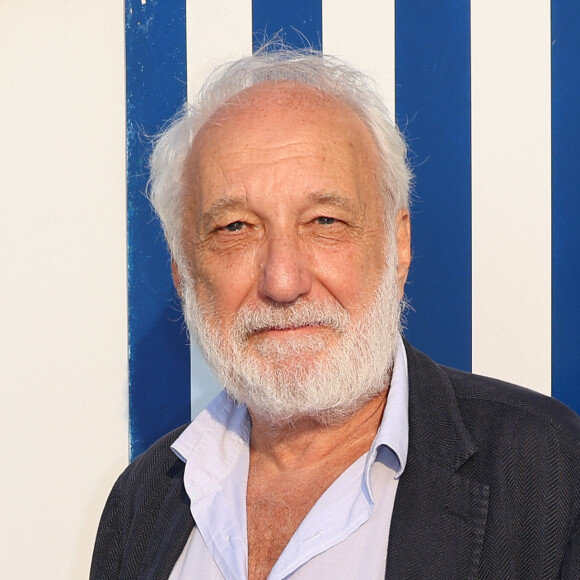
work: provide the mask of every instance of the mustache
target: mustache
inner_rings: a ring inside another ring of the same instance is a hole
[[[251,334],[267,330],[284,330],[297,328],[305,326],[324,326],[339,332],[345,332],[349,323],[349,316],[345,309],[337,303],[316,303],[304,301],[285,306],[262,305],[258,306],[244,306],[235,314],[232,329],[234,337],[244,340]]]

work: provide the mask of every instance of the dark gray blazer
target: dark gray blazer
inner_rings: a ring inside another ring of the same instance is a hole
[[[439,366],[406,343],[409,369],[409,451],[406,469],[399,482],[390,531],[386,578],[444,580],[495,579],[559,579],[580,580],[580,418],[559,402],[513,385]],[[183,427],[159,440],[127,468],[115,485],[105,507],[98,532],[91,570],[90,580],[158,580],[167,579],[194,525],[183,485],[183,465],[169,449]]]

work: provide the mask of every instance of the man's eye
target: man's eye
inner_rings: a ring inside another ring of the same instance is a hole
[[[235,221],[223,227],[222,229],[229,232],[235,232],[239,231],[244,228],[245,224],[244,222],[240,221]]]
[[[336,219],[331,217],[322,216],[317,218],[316,217],[316,222],[321,225],[325,225],[326,226],[331,225],[337,222],[337,220]]]

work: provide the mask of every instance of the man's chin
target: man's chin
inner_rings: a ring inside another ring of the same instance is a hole
[[[295,350],[291,349],[268,349],[264,351],[251,349],[246,351],[243,377],[271,392],[282,391],[282,399],[285,393],[298,393],[299,391],[318,390],[317,386],[326,383],[328,379],[327,373],[329,360],[332,351],[327,347]],[[297,396],[301,399],[310,398],[304,393]]]
[[[229,383],[224,383],[231,398],[247,406],[253,418],[258,418],[263,423],[275,426],[281,426],[293,424],[303,420],[326,426],[337,425],[348,419],[369,400],[385,389],[387,382],[383,380],[364,386],[356,376],[346,370],[337,379],[333,379],[337,374],[329,370],[330,362],[326,353],[317,352],[303,355],[288,355],[275,360],[255,355],[245,361],[242,368],[238,367],[230,377]]]

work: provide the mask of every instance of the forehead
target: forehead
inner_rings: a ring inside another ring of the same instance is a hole
[[[369,131],[354,110],[338,99],[311,86],[293,81],[274,81],[257,84],[237,94],[213,114],[196,136],[194,147],[216,137],[223,130],[241,130],[254,128],[275,130],[276,126],[288,118],[310,125],[313,129],[324,130],[328,124],[341,130],[348,138],[360,138],[364,134],[372,141]]]
[[[208,185],[207,179],[224,177],[219,174],[234,167],[243,168],[247,163],[254,175],[261,170],[255,162],[258,158],[264,167],[294,163],[298,174],[303,164],[319,163],[327,174],[334,174],[337,180],[376,182],[378,155],[374,140],[365,124],[351,108],[336,98],[303,84],[287,81],[262,83],[242,92],[216,112],[197,134],[185,166],[185,178],[189,190],[195,197]]]

